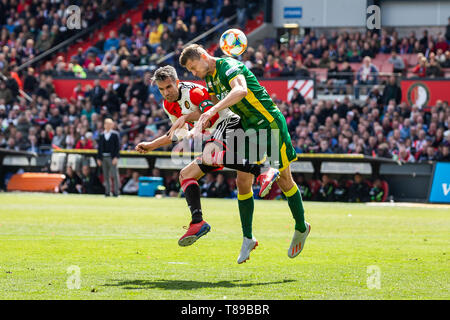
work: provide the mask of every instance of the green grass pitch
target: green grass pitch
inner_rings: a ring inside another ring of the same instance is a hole
[[[433,207],[371,206],[362,204],[321,203],[305,202],[306,216],[312,227],[304,251],[295,259],[287,258],[287,251],[293,231],[293,221],[286,201],[255,201],[254,234],[260,244],[246,263],[239,266],[236,262],[242,241],[242,237],[236,200],[202,199],[205,220],[212,226],[212,231],[190,247],[178,247],[177,240],[184,232],[183,226],[189,223],[189,213],[184,199],[126,197],[106,198],[102,196],[1,193],[0,198],[0,299],[348,299],[450,299],[450,206]]]

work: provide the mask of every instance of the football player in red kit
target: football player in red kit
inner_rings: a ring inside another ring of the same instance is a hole
[[[253,174],[256,177],[260,177],[261,189],[267,193],[279,174],[277,169],[269,168],[266,172],[261,172],[262,166],[258,164],[252,164],[247,160],[239,158],[235,151],[226,147],[234,143],[227,143],[227,139],[233,136],[235,130],[242,128],[240,118],[230,110],[226,109],[211,117],[208,129],[212,136],[203,146],[201,156],[182,169],[179,176],[181,186],[185,194],[186,200],[191,212],[192,220],[187,231],[178,241],[180,246],[187,246],[193,244],[196,240],[210,231],[210,225],[203,220],[200,199],[200,188],[197,181],[205,174],[209,172],[219,170],[224,167]],[[163,106],[166,113],[172,122],[172,126],[166,135],[160,137],[150,142],[142,142],[136,146],[136,152],[145,153],[189,136],[180,132],[192,125],[199,118],[202,113],[207,111],[213,106],[206,88],[198,84],[179,81],[175,69],[171,66],[165,66],[156,70],[152,79],[157,85],[164,99]],[[224,152],[233,152],[235,157],[225,157]],[[231,161],[226,159],[234,158]]]

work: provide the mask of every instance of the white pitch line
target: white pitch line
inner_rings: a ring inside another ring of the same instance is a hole
[[[377,206],[382,207],[397,207],[422,208],[443,209],[450,209],[450,205],[442,204],[433,204],[419,203],[399,202],[388,202],[380,203],[374,202],[370,202],[365,204],[368,206],[372,206],[377,207]]]

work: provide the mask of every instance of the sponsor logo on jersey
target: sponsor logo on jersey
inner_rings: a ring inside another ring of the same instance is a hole
[[[236,71],[240,68],[237,66],[235,66],[227,70],[225,74],[227,75],[225,76],[228,76],[235,71]]]

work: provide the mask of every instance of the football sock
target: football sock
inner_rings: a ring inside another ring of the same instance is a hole
[[[241,223],[243,234],[246,238],[252,239],[252,224],[254,208],[254,203],[253,192],[242,195],[238,193],[238,204]]]
[[[306,232],[306,226],[304,218],[304,210],[301,195],[299,191],[298,186],[295,184],[289,191],[283,192],[288,200],[288,204],[290,208],[292,215],[295,221],[295,229],[301,232]]]
[[[213,157],[213,164],[217,165],[218,164],[222,164],[224,167],[243,172],[250,173],[257,177],[261,174],[261,169],[263,166],[259,164],[253,164],[249,163],[249,160],[241,158],[236,152],[233,152],[231,157],[227,155],[227,151],[224,150],[214,154]]]
[[[190,178],[182,181],[181,186],[184,192],[187,203],[192,215],[192,219],[191,223],[198,223],[203,220],[202,216],[201,203],[200,199],[201,193],[199,185],[196,179]]]

